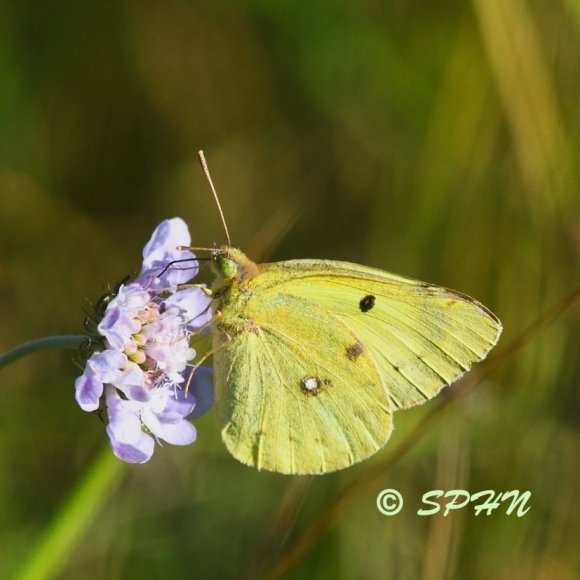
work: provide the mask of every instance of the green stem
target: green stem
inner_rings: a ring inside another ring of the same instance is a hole
[[[64,335],[62,336],[55,336],[42,338],[33,340],[18,346],[0,356],[0,369],[28,355],[38,351],[50,348],[78,348],[82,342],[90,338],[83,335]]]
[[[35,580],[55,577],[64,567],[78,542],[90,526],[101,509],[105,499],[115,488],[121,478],[124,464],[113,456],[108,446],[93,464],[90,470],[79,484],[60,511],[50,526],[41,537],[29,556],[15,576],[22,580]],[[0,356],[0,369],[30,354],[49,348],[77,348],[89,337],[82,335],[64,335],[36,339],[18,346]]]
[[[108,496],[112,494],[121,480],[125,465],[111,454],[111,450],[108,446],[95,461],[83,479],[77,486],[48,529],[42,535],[25,562],[15,576],[19,580],[37,580],[58,577],[74,552],[76,545],[81,541],[101,510]]]

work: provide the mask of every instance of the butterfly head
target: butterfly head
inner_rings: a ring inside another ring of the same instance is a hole
[[[256,269],[256,265],[242,252],[236,248],[228,247],[223,247],[214,251],[212,258],[214,266],[219,276],[227,281],[236,278],[241,279],[245,279],[252,275]]]

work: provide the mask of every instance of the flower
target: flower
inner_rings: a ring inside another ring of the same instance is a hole
[[[115,297],[109,300],[98,323],[96,340],[103,348],[94,352],[88,359],[83,374],[75,380],[76,400],[84,411],[97,411],[104,393],[109,421],[107,431],[115,455],[126,462],[141,463],[149,460],[154,450],[154,438],[176,445],[187,445],[196,439],[195,427],[185,419],[196,410],[195,417],[199,416],[213,404],[209,369],[191,367],[197,352],[190,346],[192,335],[211,318],[210,300],[200,287],[181,287],[194,277],[198,269],[193,252],[176,250],[178,245],[189,245],[190,237],[186,224],[178,217],[160,223],[144,249],[142,271],[134,281],[120,286]]]

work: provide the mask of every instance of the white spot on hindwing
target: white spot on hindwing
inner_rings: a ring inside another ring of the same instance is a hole
[[[300,384],[303,393],[307,395],[318,395],[321,390],[323,386],[331,385],[331,381],[328,379],[321,379],[318,377],[311,375],[307,375],[301,379]]]
[[[301,384],[302,388],[311,393],[312,393],[316,392],[319,388],[319,380],[315,377],[306,377],[302,379]]]

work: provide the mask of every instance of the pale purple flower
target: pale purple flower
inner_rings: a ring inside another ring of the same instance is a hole
[[[84,372],[75,382],[76,398],[83,411],[97,410],[104,391],[110,424],[107,430],[115,454],[124,461],[142,463],[150,458],[154,449],[154,438],[176,445],[185,445],[195,441],[195,429],[185,418],[196,409],[195,416],[199,416],[213,404],[211,382],[206,369],[197,369],[191,378],[188,393],[184,390],[186,378],[190,376],[196,352],[190,345],[191,337],[210,317],[210,300],[199,287],[179,287],[189,281],[199,271],[193,253],[176,249],[180,245],[189,245],[190,239],[186,224],[179,217],[161,222],[144,249],[142,270],[136,280],[120,287],[115,297],[110,300],[97,328],[104,346],[88,359]]]

